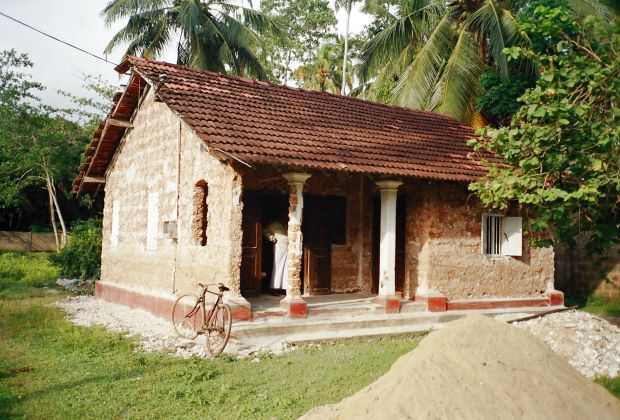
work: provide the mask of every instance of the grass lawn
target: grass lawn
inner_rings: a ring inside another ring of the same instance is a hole
[[[566,306],[576,306],[580,309],[596,315],[607,316],[620,317],[620,299],[609,299],[598,296],[593,295],[589,296],[566,297]]]
[[[147,353],[132,350],[133,343],[121,335],[98,328],[79,327],[68,323],[60,309],[49,305],[63,296],[52,295],[34,287],[52,284],[57,274],[44,255],[25,255],[0,253],[0,417],[47,418],[191,417],[212,418],[295,418],[315,406],[338,401],[362,388],[387,371],[398,357],[416,347],[421,337],[411,336],[366,341],[358,340],[301,349],[278,357],[264,355],[257,361],[222,357],[216,360],[180,359],[161,353]],[[611,391],[620,397],[620,378],[599,380]]]
[[[420,336],[412,336],[369,341],[354,341],[298,350],[278,357],[262,356],[258,362],[225,357],[216,360],[180,359],[161,353],[147,353],[132,350],[132,341],[98,328],[77,327],[67,322],[59,308],[47,306],[59,297],[32,288],[27,266],[38,272],[53,273],[41,255],[27,256],[0,254],[0,267],[7,267],[6,259],[21,264],[20,279],[3,276],[0,282],[0,416],[63,418],[159,417],[248,418],[293,418],[302,414],[312,407],[330,402],[336,402],[362,388],[384,373],[399,356],[416,347]],[[22,264],[26,258],[33,258],[33,264]],[[42,284],[49,284],[53,278]]]

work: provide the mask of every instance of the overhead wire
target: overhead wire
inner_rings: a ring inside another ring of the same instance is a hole
[[[106,58],[97,55],[81,48],[75,45],[65,41],[45,32],[30,25],[20,20],[6,14],[0,11],[0,15],[5,17],[17,23],[22,25],[43,35],[56,41],[66,45],[79,51],[112,65],[118,65],[117,63],[110,61]]]

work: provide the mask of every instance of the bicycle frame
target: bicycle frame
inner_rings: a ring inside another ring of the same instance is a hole
[[[203,322],[201,328],[201,333],[209,330],[211,322],[214,316],[217,312],[218,305],[222,302],[222,292],[215,292],[208,290],[208,285],[204,285],[202,291],[198,301],[196,305],[186,316],[186,318],[192,317],[201,306],[203,313]],[[207,315],[206,306],[206,294],[209,293],[217,296],[217,299],[213,303]]]

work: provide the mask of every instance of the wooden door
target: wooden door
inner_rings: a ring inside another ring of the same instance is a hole
[[[241,282],[240,286],[243,297],[247,297],[258,296],[261,292],[261,272],[262,250],[262,229],[261,218],[260,197],[258,193],[251,191],[245,191],[243,197],[244,206],[242,227],[243,231],[241,273]]]
[[[332,226],[330,217],[331,209],[329,197],[323,197],[307,196],[305,200],[304,213],[302,223],[303,228],[304,258],[304,281],[305,285],[304,289],[312,295],[325,294],[329,294],[331,290],[331,230]]]
[[[406,235],[405,237],[406,223],[406,200],[405,195],[398,195],[397,199],[396,220],[396,247],[395,270],[395,289],[396,293],[402,295],[404,291],[405,263],[406,256],[405,251]],[[372,240],[372,276],[371,293],[378,294],[379,282],[380,248],[380,220],[381,206],[380,197],[375,197],[373,201]]]

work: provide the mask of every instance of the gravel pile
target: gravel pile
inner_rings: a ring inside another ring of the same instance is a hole
[[[518,328],[525,329],[544,340],[551,349],[567,361],[582,374],[590,379],[599,376],[614,377],[620,375],[620,329],[601,318],[582,311],[572,310],[551,314],[540,318],[511,324]]]
[[[148,312],[99,300],[92,296],[74,296],[54,304],[65,310],[71,322],[77,325],[86,326],[98,325],[112,331],[125,333],[129,337],[135,337],[140,347],[146,352],[164,351],[177,356],[187,358],[194,356],[202,358],[209,358],[204,337],[199,337],[193,341],[177,337],[170,322],[154,316]],[[284,343],[272,343],[263,346],[249,345],[231,337],[224,353],[242,357],[253,357],[261,353],[279,354],[290,350],[290,346]]]

